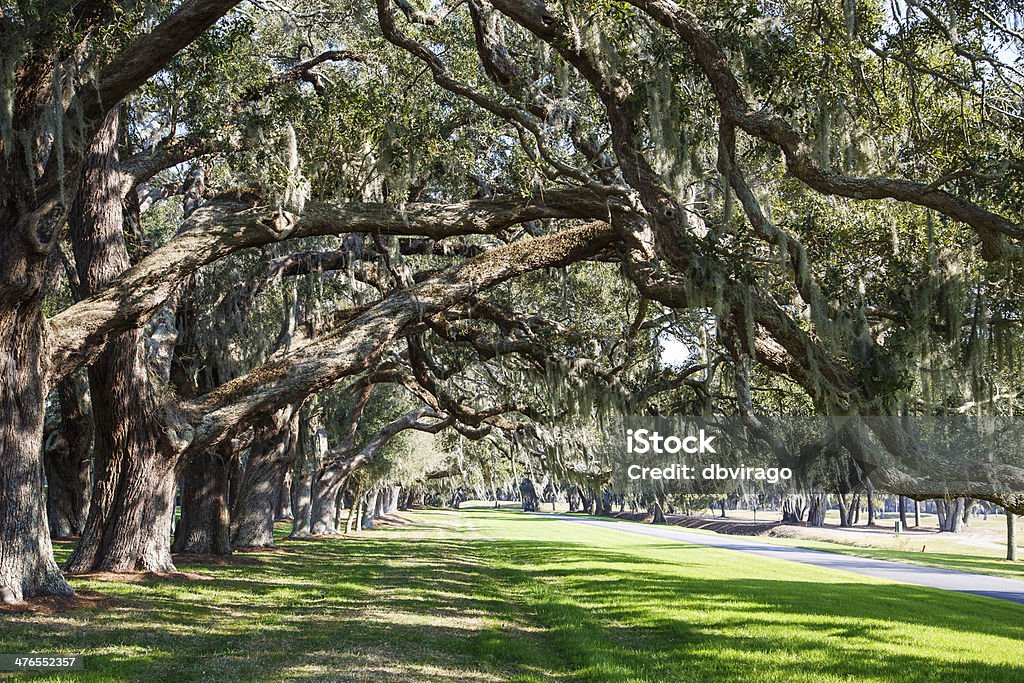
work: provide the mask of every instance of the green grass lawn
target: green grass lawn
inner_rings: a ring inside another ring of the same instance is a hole
[[[863,557],[896,561],[974,573],[986,574],[1024,580],[1024,562],[1011,562],[1004,559],[1003,551],[995,551],[985,548],[972,548],[957,542],[953,535],[932,535],[925,538],[904,535],[902,541],[894,541],[901,547],[883,548],[851,543],[841,543],[795,538],[757,537],[759,541],[804,548],[822,550]]]
[[[1024,562],[1010,562],[990,554],[958,552],[927,551],[877,548],[802,539],[759,537],[757,540],[803,548],[823,550],[857,556],[911,563],[968,572],[1024,579]],[[928,543],[929,547],[939,544]],[[923,545],[918,541],[917,546]]]
[[[255,565],[183,566],[179,569],[208,575],[208,580],[169,579],[140,582],[75,580],[76,587],[117,597],[116,606],[49,615],[0,616],[0,652],[85,653],[87,672],[49,680],[191,680],[582,681],[1017,681],[1024,680],[1024,605],[897,584],[724,550],[684,545],[504,511],[471,510],[459,512],[423,511],[409,514],[415,524],[314,542],[282,542],[281,552],[255,554]]]
[[[902,547],[884,548],[861,545],[864,541],[844,543],[797,538],[776,537],[764,535],[753,537],[757,542],[833,552],[862,557],[895,561],[967,572],[1000,576],[1017,579],[1024,579],[1024,561],[1008,562],[998,552],[983,548],[973,548],[957,542],[953,534],[941,535],[936,534],[925,537],[904,535]],[[716,532],[704,529],[679,527],[688,532],[716,535],[721,535]],[[643,522],[600,518],[604,521],[612,521],[623,524],[642,524]],[[586,518],[590,516],[573,512],[571,516]],[[926,552],[921,551],[922,546],[926,546]]]

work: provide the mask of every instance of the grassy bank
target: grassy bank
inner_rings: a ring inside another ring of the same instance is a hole
[[[179,567],[202,577],[137,582],[76,580],[76,587],[115,597],[116,604],[61,614],[0,616],[0,652],[86,653],[88,672],[62,680],[302,680],[483,681],[928,680],[1014,681],[1024,679],[1022,606],[989,599],[900,585],[727,551],[687,546],[503,511],[472,510],[460,512],[423,511],[409,515],[414,523],[341,539],[282,543],[282,551],[245,556],[253,564]]]
[[[799,536],[783,537],[768,535],[757,535],[757,542],[833,552],[855,556],[893,561],[1024,580],[1024,561],[1011,562],[1004,559],[1005,550],[977,546],[961,540],[954,534],[925,533],[907,532],[898,536],[892,533],[882,533],[858,536],[853,528],[848,539],[824,540]],[[717,535],[717,531],[682,526],[688,532]],[[783,527],[809,534],[816,532],[814,527]],[[617,523],[628,524],[647,524],[619,518]],[[572,516],[589,517],[582,513],[572,513]],[[1000,516],[997,521],[1001,525],[1005,523]]]
[[[967,552],[961,551],[955,552],[932,549],[937,543],[916,543],[921,547],[928,546],[925,552],[919,550],[878,548],[813,540],[759,537],[758,541],[764,541],[797,547],[822,550],[869,558],[889,560],[975,573],[992,575],[1024,580],[1024,562],[1010,562],[982,551]]]

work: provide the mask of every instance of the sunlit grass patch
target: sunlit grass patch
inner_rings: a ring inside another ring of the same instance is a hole
[[[415,524],[389,527],[349,537],[281,544],[288,552],[251,554],[255,561],[244,565],[181,564],[180,570],[204,575],[205,580],[145,579],[136,582],[72,579],[75,586],[117,598],[111,607],[0,618],[0,651],[83,653],[88,658],[84,675],[39,676],[48,680],[331,681],[689,681],[724,680],[791,681],[930,680],[1024,680],[1024,661],[1018,644],[1024,636],[1024,607],[995,600],[897,584],[772,559],[630,535],[505,511],[471,510],[461,512],[423,511],[408,514]]]

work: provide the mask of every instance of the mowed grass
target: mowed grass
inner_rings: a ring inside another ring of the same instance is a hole
[[[1005,560],[1005,546],[994,544],[978,544],[972,539],[956,534],[934,532],[935,515],[922,514],[922,527],[933,533],[912,531],[897,535],[889,531],[890,525],[897,517],[896,513],[889,512],[881,517],[872,534],[856,534],[866,528],[861,526],[851,528],[849,537],[826,540],[799,536],[787,537],[760,535],[755,540],[761,542],[927,566],[1024,580],[1024,560],[1015,562]],[[973,517],[968,531],[999,532],[991,534],[1001,545],[1005,528],[1005,518],[1001,515],[990,515],[987,520],[977,516]],[[585,513],[567,512],[563,504],[552,511],[550,504],[542,504],[542,513],[556,512],[582,518],[590,517]],[[727,521],[737,520],[752,521],[752,516],[748,510],[729,510]],[[761,511],[756,518],[762,521],[778,521],[778,513]],[[688,532],[720,536],[719,532],[699,528],[683,527]],[[828,531],[835,531],[837,513],[830,511]],[[624,519],[607,520],[625,524],[644,524],[648,523]],[[471,505],[489,509],[493,503],[471,501]],[[803,533],[812,534],[817,530],[813,527],[799,527]],[[1024,543],[1019,552],[1024,559]],[[716,513],[707,519],[719,519]],[[519,504],[503,503],[509,507]]]
[[[830,541],[805,538],[787,538],[759,537],[760,540],[805,548],[822,550],[878,559],[884,559],[962,571],[1024,579],[1024,562],[1012,562],[1005,560],[1005,516],[991,515],[986,518],[973,515],[966,534],[934,533],[923,534],[912,531],[901,534],[887,533],[858,536],[854,533],[849,540],[837,539]],[[890,529],[898,516],[890,511],[880,518],[878,524],[881,529]],[[933,528],[937,525],[934,515],[922,514],[922,527]],[[990,538],[992,543],[980,544],[975,542],[980,532]],[[807,528],[808,532],[813,533],[813,528]],[[1020,554],[1024,558],[1024,548]]]
[[[47,677],[51,680],[250,681],[864,681],[1024,681],[1024,605],[897,584],[724,550],[685,545],[507,511],[470,510],[409,512],[413,524],[367,532],[347,538],[282,543],[282,552],[257,554],[258,563],[248,566],[183,566],[179,569],[208,575],[209,580],[149,580],[141,582],[74,580],[77,587],[119,598],[117,606],[51,615],[0,616],[0,652],[85,653],[87,672]]]
[[[755,537],[756,542],[839,553],[854,556],[894,561],[966,572],[999,576],[1016,579],[1024,579],[1024,561],[1011,562],[1004,559],[1005,549],[997,550],[984,547],[977,547],[958,541],[955,534],[938,534],[918,535],[906,533],[899,537],[879,534],[877,538],[852,538],[847,542],[827,541],[795,537],[780,537],[761,535]],[[722,535],[714,531],[696,528],[682,527],[688,532],[711,535]],[[645,523],[621,519],[612,521],[622,524],[641,524]],[[573,517],[587,518],[586,513],[570,513]],[[1019,551],[1024,558],[1024,545]]]
[[[942,547],[937,543],[916,543],[917,547],[926,546],[926,553],[919,550],[880,548],[803,539],[757,537],[759,541],[810,549],[822,550],[856,556],[895,561],[967,572],[1000,576],[1017,579],[1024,579],[1024,562],[1010,562],[982,549],[946,552],[927,549],[936,546]],[[1020,554],[1024,558],[1024,549]]]

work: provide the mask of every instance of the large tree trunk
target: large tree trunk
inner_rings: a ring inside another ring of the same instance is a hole
[[[803,496],[793,494],[789,494],[784,498],[782,509],[782,522],[785,524],[801,524],[804,522],[805,506],[805,501]]]
[[[960,533],[963,528],[965,504],[965,498],[954,498],[952,499],[940,499],[936,500],[936,507],[940,532]]]
[[[333,469],[319,471],[313,483],[312,493],[311,530],[313,535],[336,534],[340,532],[337,525],[336,504],[345,477]]]
[[[42,595],[68,595],[72,593],[53,557],[50,535],[45,514],[42,459],[47,379],[47,331],[42,308],[47,257],[46,235],[39,233],[61,220],[60,211],[35,212],[35,181],[43,174],[32,146],[35,140],[34,99],[32,92],[12,93],[10,80],[5,87],[8,101],[18,103],[14,111],[4,113],[8,128],[3,137],[0,159],[0,602],[11,603]],[[46,74],[50,68],[37,63]],[[33,68],[27,56],[24,66]],[[15,26],[5,18],[7,29]]]
[[[237,498],[232,507],[232,544],[233,548],[254,547],[274,547],[274,518],[276,497],[284,471],[289,467],[294,456],[294,435],[297,430],[298,412],[297,407],[288,407],[262,420],[257,426]]]
[[[664,513],[665,497],[663,494],[657,494],[653,508],[653,517],[652,524],[667,524],[667,520]]]
[[[949,510],[949,514],[947,518],[948,522],[948,530],[952,533],[962,533],[965,522],[966,498],[956,498]]]
[[[275,520],[288,521],[293,519],[291,492],[292,478],[290,470],[286,469],[282,474],[275,502]]]
[[[40,286],[42,265],[22,252],[24,245],[20,237],[14,234],[0,233],[0,378],[4,384],[0,388],[0,542],[0,601],[10,603],[41,595],[68,595],[72,593],[53,558],[49,530],[46,522],[43,489],[42,447],[46,385],[41,354],[45,346]]]
[[[293,528],[290,536],[297,538],[305,538],[312,535],[313,489],[314,474],[328,449],[328,438],[326,429],[322,424],[322,415],[318,409],[313,409],[306,422],[300,421],[301,434],[309,437],[298,439],[298,455],[292,472],[291,497],[293,517]]]
[[[519,488],[522,498],[522,510],[530,512],[539,510],[539,500],[534,482],[528,477],[524,477],[519,484]],[[593,513],[596,514],[596,507]]]
[[[93,434],[92,421],[85,395],[85,383],[76,376],[71,376],[59,382],[57,390],[61,415],[59,425],[47,438],[44,454],[47,511],[50,533],[52,538],[67,538],[81,535],[89,507],[91,450]]]
[[[362,513],[361,522],[361,530],[366,529],[373,529],[376,510],[379,493],[379,489],[375,487],[365,495],[361,508]]]
[[[355,530],[359,530],[356,526],[356,521],[359,517],[360,512],[359,508],[362,500],[362,491],[358,484],[356,488],[352,493],[352,501],[346,522],[345,535],[350,534]]]
[[[94,571],[128,572],[138,570],[170,572],[175,570],[170,552],[171,517],[176,482],[172,462],[155,455],[157,438],[146,443],[137,433],[136,438],[119,440],[125,446],[115,446],[110,455],[97,456],[97,479],[90,506],[90,512],[81,540],[66,564],[67,571],[75,573]],[[151,446],[147,454],[138,446]]]
[[[291,495],[293,511],[293,528],[290,535],[294,538],[305,538],[311,535],[312,489],[312,472],[301,470],[293,473]]]
[[[144,511],[143,520],[140,559],[137,566],[141,568],[158,571],[175,571],[170,554],[170,547],[173,528],[177,479],[173,461],[165,461],[161,463],[166,469],[154,468],[150,482],[152,496]]]
[[[181,517],[176,530],[173,551],[179,553],[231,555],[230,532],[230,513],[228,505],[228,487],[229,465],[234,453],[231,441],[224,441],[216,452],[204,452],[187,464],[182,473],[181,500]]]
[[[381,489],[377,502],[377,508],[375,514],[376,517],[387,515],[392,507],[392,495],[393,491],[391,485],[384,485]]]
[[[807,524],[813,527],[820,527],[824,526],[826,514],[828,507],[828,494],[824,493],[813,493],[811,497],[810,507],[807,514]]]
[[[163,411],[150,384],[141,331],[133,330],[114,337],[88,370],[95,426],[94,456],[96,479],[89,514],[78,546],[66,565],[71,572],[148,570],[162,572],[175,570],[170,555],[170,506],[173,500],[174,478],[174,456],[167,444],[165,429],[159,418]],[[123,213],[117,155],[119,117],[116,108],[108,115],[87,156],[78,193],[69,224],[82,293],[85,297],[99,291],[130,266],[122,231]]]
[[[840,527],[848,527],[852,526],[851,519],[851,511],[847,504],[845,495],[841,492],[837,494],[840,517]]]
[[[397,511],[401,494],[401,485],[388,485],[386,500],[382,508],[384,515],[390,515]]]

